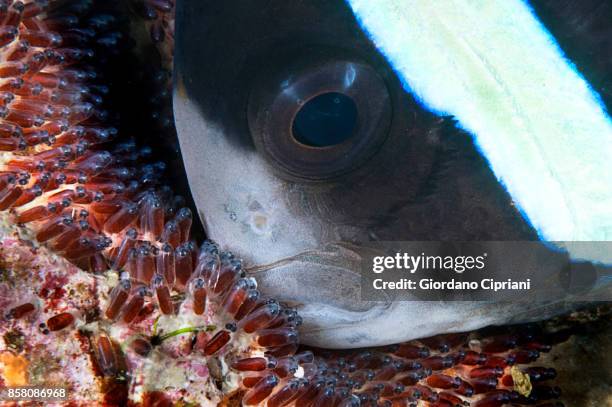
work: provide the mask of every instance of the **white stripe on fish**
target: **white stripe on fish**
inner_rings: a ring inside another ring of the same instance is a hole
[[[456,116],[461,127],[474,135],[475,142],[518,206],[545,241],[596,241],[612,239],[612,123],[598,95],[565,57],[553,38],[537,19],[527,4],[520,0],[487,1],[477,0],[348,0],[356,16],[375,44],[391,63],[406,86],[428,108],[437,113]],[[587,253],[567,247],[573,257],[612,263],[612,253]]]

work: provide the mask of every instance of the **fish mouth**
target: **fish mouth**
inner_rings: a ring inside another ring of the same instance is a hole
[[[297,309],[304,321],[300,329],[302,344],[328,348],[350,348],[385,345],[443,333],[464,332],[482,328],[486,326],[540,321],[582,307],[587,301],[580,301],[559,284],[559,267],[567,258],[562,253],[555,257],[545,244],[534,242],[486,242],[492,258],[498,258],[498,250],[507,251],[517,247],[532,249],[536,244],[540,249],[528,260],[490,264],[495,270],[486,275],[503,280],[511,275],[514,279],[531,277],[535,284],[551,284],[542,290],[538,301],[536,293],[530,302],[513,294],[505,300],[492,294],[485,294],[486,297],[474,297],[470,294],[459,297],[453,292],[429,294],[424,291],[381,290],[373,294],[366,286],[371,283],[369,272],[370,258],[387,253],[378,242],[358,244],[345,242],[334,242],[271,262],[249,266],[246,271],[257,279],[259,291]],[[449,250],[448,242],[428,242],[421,247]],[[605,284],[594,291],[605,297],[610,288]],[[438,271],[420,271],[416,275],[423,273],[436,279]],[[409,247],[415,247],[419,243],[411,242]]]
[[[351,330],[385,315],[393,306],[392,298],[388,295],[381,301],[361,301],[361,262],[364,254],[372,251],[365,247],[341,242],[326,245],[318,249],[308,250],[267,264],[253,265],[247,271],[257,279],[260,291],[267,295],[276,295],[279,300],[297,308],[304,321],[300,331],[307,344],[322,346],[330,345],[324,337],[332,331]],[[356,339],[346,341],[350,344],[358,344],[362,341]]]

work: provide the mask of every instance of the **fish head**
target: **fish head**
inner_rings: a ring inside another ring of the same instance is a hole
[[[332,348],[358,347],[387,344],[449,331],[464,331],[494,323],[504,323],[532,311],[524,304],[503,305],[482,303],[366,301],[361,299],[360,261],[371,252],[375,241],[484,240],[537,240],[537,232],[521,214],[468,133],[457,127],[453,119],[430,111],[409,91],[396,71],[360,27],[348,4],[340,0],[241,2],[218,2],[187,0],[177,3],[174,100],[175,120],[190,187],[208,237],[245,259],[263,292],[297,307],[304,320],[302,335],[304,343]]]

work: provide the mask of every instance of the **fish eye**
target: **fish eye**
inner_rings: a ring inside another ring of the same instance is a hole
[[[378,151],[388,135],[392,113],[391,101],[386,83],[378,72],[366,62],[355,59],[324,58],[320,60],[293,64],[272,74],[266,69],[265,80],[255,80],[256,86],[248,101],[248,123],[255,146],[282,176],[305,181],[322,181],[340,177],[363,165]]]

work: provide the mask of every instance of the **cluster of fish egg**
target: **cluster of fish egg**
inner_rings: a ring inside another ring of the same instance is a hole
[[[559,331],[553,334],[544,332],[537,327],[504,328],[494,332],[477,332],[470,334],[447,334],[381,348],[335,352],[318,351],[313,365],[303,365],[306,372],[313,372],[309,390],[299,394],[296,406],[308,405],[385,406],[419,406],[456,407],[462,406],[493,407],[513,405],[563,406],[556,399],[560,397],[560,390],[545,383],[556,377],[555,369],[531,365],[539,357],[541,352],[548,352],[554,344],[565,340],[570,331]],[[312,388],[321,389],[317,394]],[[337,400],[346,400],[339,404]]]
[[[211,333],[193,332],[198,358],[226,358],[231,370],[240,377],[241,401],[244,405],[295,406],[395,406],[425,403],[432,406],[532,404],[558,396],[558,390],[538,385],[526,396],[515,392],[510,365],[532,362],[547,345],[542,340],[526,336],[496,338],[482,342],[480,351],[451,336],[375,350],[332,353],[298,351],[299,315],[293,310],[259,295],[254,280],[246,277],[240,261],[207,241],[200,248],[190,237],[192,214],[168,188],[159,184],[164,165],[146,163],[151,151],[130,141],[113,141],[118,131],[107,126],[108,116],[102,108],[105,88],[96,84],[96,70],[86,66],[96,58],[90,47],[116,43],[117,35],[110,30],[112,15],[92,15],[90,1],[22,1],[0,0],[0,102],[0,210],[11,210],[15,222],[27,226],[37,240],[79,266],[97,273],[120,272],[119,283],[111,290],[103,317],[110,322],[127,326],[137,323],[147,311],[171,317],[181,314],[214,315],[215,327]],[[104,375],[115,376],[128,370],[123,351],[107,334],[100,334],[94,341],[96,361]],[[133,340],[132,349],[144,358],[164,339],[158,336]],[[48,319],[45,330],[56,331],[69,327],[74,320],[69,312]],[[552,378],[555,371],[532,367],[523,371],[534,383]],[[13,319],[32,311],[26,303],[9,311]],[[146,1],[146,5],[167,13],[164,1]]]
[[[156,263],[135,265],[136,274],[125,273],[119,284],[112,290],[104,316],[117,324],[137,326],[145,318],[157,320],[163,315],[167,318],[188,321],[199,328],[184,328],[149,336],[140,335],[129,343],[129,348],[135,358],[146,358],[166,340],[176,335],[191,334],[183,343],[189,349],[169,349],[161,350],[167,358],[175,354],[188,355],[192,358],[207,361],[209,366],[214,358],[217,362],[212,364],[230,366],[232,372],[225,371],[218,375],[223,380],[222,376],[233,375],[240,377],[238,385],[246,391],[239,396],[243,405],[257,405],[264,401],[276,386],[293,377],[298,370],[300,361],[312,361],[312,354],[295,355],[299,345],[297,329],[302,321],[295,311],[275,301],[261,296],[253,279],[246,277],[240,262],[230,252],[220,252],[214,243],[207,241],[200,248],[194,268],[188,259],[184,263],[174,262],[167,256],[171,251],[162,251]],[[114,362],[124,357],[121,351],[108,339],[98,343],[98,360],[107,367],[103,368],[110,377],[125,373],[130,376],[130,371],[121,372],[120,367],[128,364]],[[168,396],[161,392],[148,396],[151,401],[157,403],[168,400]],[[149,307],[154,296],[158,307],[153,311]],[[256,372],[243,378],[246,372]],[[180,294],[173,297],[172,292]]]
[[[3,106],[1,121],[0,210],[12,210],[15,223],[26,225],[37,240],[79,266],[100,274],[110,269],[122,272],[119,284],[112,291],[104,317],[130,324],[151,301],[157,302],[161,313],[172,315],[175,311],[171,292],[189,292],[193,301],[192,313],[203,314],[208,303],[215,304],[235,322],[220,330],[203,346],[204,356],[213,355],[229,342],[234,332],[256,333],[255,344],[277,355],[294,352],[297,345],[295,329],[299,317],[274,301],[260,299],[253,280],[245,279],[240,262],[228,253],[219,253],[213,244],[207,243],[200,249],[190,238],[192,214],[188,208],[179,208],[170,188],[157,185],[164,164],[145,164],[150,151],[131,142],[108,144],[117,131],[105,126],[106,115],[98,107],[101,97],[88,82],[95,77],[95,72],[84,68],[86,60],[95,57],[84,45],[101,40],[96,28],[105,25],[110,16],[98,16],[83,23],[78,14],[84,14],[87,7],[66,9],[44,1],[8,2],[2,8],[3,49],[0,69]],[[115,371],[120,357],[107,336],[97,339],[97,355],[103,371]],[[70,326],[75,318],[69,313],[63,313],[47,320],[46,329],[56,331]],[[24,303],[8,312],[15,318],[32,310]]]

